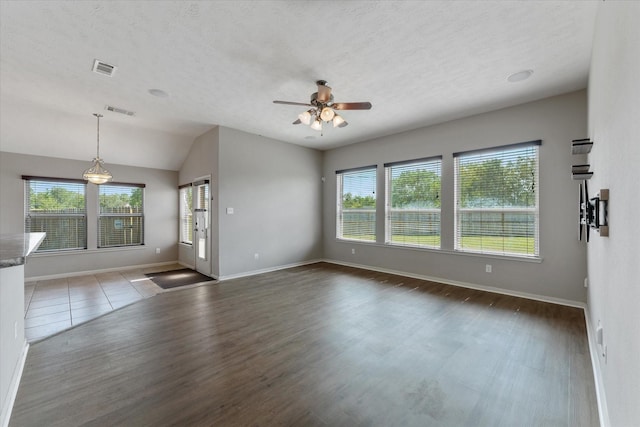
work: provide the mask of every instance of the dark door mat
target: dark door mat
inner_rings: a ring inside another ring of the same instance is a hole
[[[215,281],[215,279],[197,272],[197,271],[185,268],[185,269],[166,271],[162,272],[145,274],[152,281],[163,289],[167,289],[190,285],[205,282]]]

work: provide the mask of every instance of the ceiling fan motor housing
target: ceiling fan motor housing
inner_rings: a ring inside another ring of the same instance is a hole
[[[315,106],[319,108],[321,108],[332,102],[334,98],[333,95],[330,95],[329,99],[325,102],[318,100],[318,92],[316,92],[311,95],[311,98],[310,103]]]

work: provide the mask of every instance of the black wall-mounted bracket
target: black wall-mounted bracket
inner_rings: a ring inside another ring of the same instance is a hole
[[[608,211],[609,190],[607,189],[601,189],[599,194],[595,197],[590,199],[587,205],[587,224],[599,232],[600,236],[605,237],[609,237]]]

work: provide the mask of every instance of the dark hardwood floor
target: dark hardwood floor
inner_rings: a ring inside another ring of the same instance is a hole
[[[159,426],[167,425],[204,426],[315,426],[598,426],[598,415],[583,312],[579,309],[329,264],[321,263],[174,292],[159,294],[32,345],[29,353],[9,426]]]

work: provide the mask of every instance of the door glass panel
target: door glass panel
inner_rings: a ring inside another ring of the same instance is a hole
[[[209,249],[209,206],[210,202],[209,189],[209,182],[206,181],[198,183],[194,183],[194,204],[196,220],[195,240],[196,270],[205,274],[210,274],[209,255],[208,253]]]
[[[206,258],[206,238],[200,237],[198,240],[198,246],[199,244],[198,251],[198,257],[201,259],[205,260]]]

